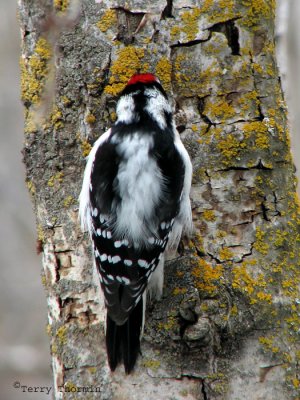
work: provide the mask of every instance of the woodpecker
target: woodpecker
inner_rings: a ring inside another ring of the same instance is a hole
[[[183,232],[190,233],[192,225],[190,195],[192,171],[191,161],[176,129],[168,97],[158,78],[151,73],[133,75],[119,97],[116,109],[117,119],[112,127],[98,138],[90,152],[84,174],[82,188],[79,199],[79,214],[83,230],[88,230],[92,241],[94,258],[104,296],[107,311],[106,322],[106,347],[109,366],[112,372],[122,361],[127,375],[133,370],[140,348],[140,340],[144,326],[146,294],[159,299],[162,295],[164,255],[167,247],[176,249]]]

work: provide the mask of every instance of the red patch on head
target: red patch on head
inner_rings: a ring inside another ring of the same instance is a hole
[[[159,82],[158,78],[154,77],[156,76],[150,73],[146,73],[144,74],[139,74],[133,75],[129,81],[128,80],[127,86],[130,85],[138,83],[146,83]]]

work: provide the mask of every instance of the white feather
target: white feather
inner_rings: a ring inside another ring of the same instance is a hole
[[[160,300],[162,296],[163,291],[164,275],[164,256],[163,254],[156,268],[152,274],[149,281],[147,288],[147,292],[151,300],[152,299]]]
[[[171,112],[171,108],[166,98],[160,93],[158,89],[155,88],[151,89],[149,88],[145,90],[145,94],[148,98],[147,103],[145,109],[152,118],[152,119],[156,121],[159,126],[162,130],[166,128],[167,125],[165,115],[165,111],[169,113]]]
[[[184,182],[181,196],[180,205],[180,209],[179,213],[175,219],[169,239],[168,244],[168,249],[177,249],[182,233],[189,235],[191,234],[193,228],[192,219],[191,205],[190,200],[190,192],[192,177],[192,166],[190,158],[186,149],[181,141],[179,134],[174,125],[173,129],[175,133],[175,145],[177,149],[181,156],[185,166],[185,171]]]
[[[164,183],[162,175],[155,160],[148,155],[153,146],[153,141],[152,137],[136,133],[125,138],[117,144],[117,151],[120,155],[122,160],[120,163],[117,176],[117,185],[120,196],[122,200],[116,211],[117,215],[117,219],[114,228],[117,236],[125,237],[131,241],[138,247],[143,244],[149,246],[147,238],[150,236],[157,236],[158,227],[153,225],[153,211],[162,198],[164,191]]]
[[[135,111],[135,105],[133,97],[133,93],[129,95],[122,96],[118,102],[117,106],[116,111],[118,117],[117,122],[122,122],[128,124],[138,120],[138,116]]]

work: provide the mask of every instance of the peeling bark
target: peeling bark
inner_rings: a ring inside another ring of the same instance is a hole
[[[43,282],[47,294],[49,323],[48,327],[51,349],[56,399],[141,399],[201,399],[206,400],[258,398],[283,400],[298,398],[300,389],[299,370],[299,302],[299,267],[300,219],[299,202],[296,196],[293,164],[291,159],[285,107],[274,52],[274,1],[222,0],[206,0],[199,2],[191,0],[155,1],[81,1],[79,15],[68,13],[68,2],[19,0],[19,12],[23,42],[21,63],[22,77],[22,97],[25,108],[25,135],[24,156],[27,172],[27,181],[36,213],[39,243],[43,249]],[[77,220],[78,208],[77,202],[86,157],[92,144],[114,121],[117,95],[135,71],[156,73],[173,100],[176,123],[195,166],[192,194],[195,234],[166,265],[164,300],[149,305],[141,356],[134,374],[125,377],[122,367],[111,375],[106,362],[103,327],[104,309],[97,276],[92,266],[88,237],[81,233]],[[49,105],[49,76],[55,71],[56,93],[49,114],[36,119],[40,103]]]

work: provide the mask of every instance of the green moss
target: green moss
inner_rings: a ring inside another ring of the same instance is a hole
[[[44,89],[45,79],[49,71],[49,61],[52,56],[51,48],[47,41],[43,38],[40,38],[36,45],[33,53],[28,59],[22,58],[20,62],[21,74],[21,99],[26,103],[35,104],[39,102],[43,89]]]

